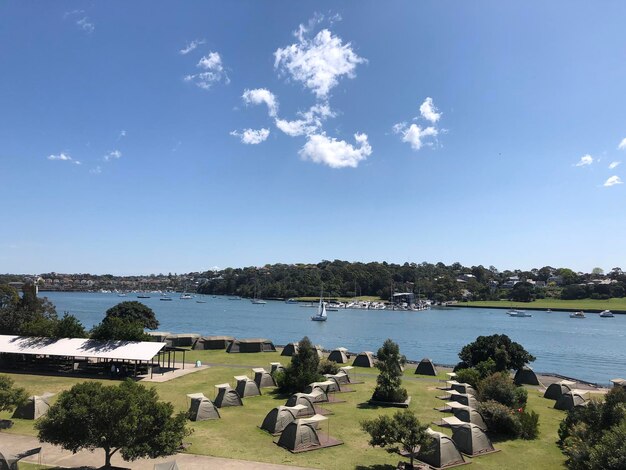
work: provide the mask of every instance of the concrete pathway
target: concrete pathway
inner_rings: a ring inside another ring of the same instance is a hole
[[[21,460],[30,463],[69,468],[100,468],[104,463],[104,453],[101,449],[94,452],[82,451],[74,454],[59,447],[44,443],[40,443],[36,437],[5,433],[0,433],[0,450],[9,453],[17,453],[37,447],[42,447],[41,453]],[[223,458],[188,454],[178,454],[169,457],[156,459],[143,459],[132,462],[126,462],[116,453],[112,459],[112,464],[119,467],[137,470],[152,470],[155,463],[171,462],[175,460],[180,470],[203,470],[207,469],[226,470],[313,470],[308,468]]]

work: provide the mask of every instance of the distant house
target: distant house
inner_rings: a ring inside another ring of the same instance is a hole
[[[559,275],[551,275],[547,280],[548,284],[553,283],[557,285],[562,285],[563,283],[563,277]]]
[[[500,286],[503,288],[512,289],[516,284],[520,282],[520,280],[519,276],[511,276]]]

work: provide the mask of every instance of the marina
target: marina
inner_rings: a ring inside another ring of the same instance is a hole
[[[504,332],[538,358],[531,366],[538,372],[556,373],[595,383],[607,384],[611,378],[626,375],[626,315],[617,315],[609,320],[601,319],[599,314],[588,314],[585,322],[572,321],[568,312],[533,311],[533,317],[522,321],[512,318],[503,309],[453,307],[437,308],[418,312],[362,309],[342,309],[328,313],[328,320],[324,322],[310,321],[311,310],[297,304],[269,300],[262,310],[250,302],[233,302],[234,298],[223,296],[196,295],[196,299],[206,303],[186,302],[169,296],[170,302],[162,303],[157,295],[141,301],[154,310],[160,324],[159,330],[175,332],[189,331],[205,335],[228,335],[241,338],[263,336],[271,339],[278,345],[300,340],[306,334],[315,343],[330,349],[340,345],[354,352],[375,350],[388,338],[392,338],[399,343],[402,353],[412,360],[428,357],[438,364],[456,364],[460,347],[480,336]],[[43,292],[39,296],[47,296],[55,305],[59,314],[68,311],[78,317],[88,329],[101,321],[106,310],[124,300],[111,293]]]

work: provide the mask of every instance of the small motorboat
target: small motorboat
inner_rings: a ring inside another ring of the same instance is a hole
[[[196,303],[202,304],[207,302],[206,301],[202,300],[196,300]]]
[[[515,309],[512,309],[508,311],[507,314],[512,317],[532,317],[532,314],[525,312],[527,311]]]
[[[250,300],[252,304],[263,305],[267,303],[266,301],[261,299],[255,298]]]
[[[578,311],[570,314],[570,318],[582,319],[586,318],[586,317],[583,311]]]
[[[614,316],[614,314],[609,310],[604,310],[598,315],[602,318],[613,318]]]
[[[172,301],[172,298],[168,296],[164,296],[159,299],[161,301]]]
[[[142,299],[146,299],[151,297],[147,295],[146,295],[138,295],[137,298]]]

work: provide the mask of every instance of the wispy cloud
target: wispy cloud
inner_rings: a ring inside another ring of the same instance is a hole
[[[328,118],[336,116],[327,103],[319,103],[314,105],[307,112],[298,112],[299,119],[290,121],[277,118],[275,121],[275,125],[284,133],[292,137],[311,134],[315,133],[322,128],[322,123]]]
[[[91,22],[90,21],[88,17],[84,17],[76,21],[76,25],[82,30],[90,34],[94,32],[95,28],[95,25]]]
[[[63,161],[70,162],[77,165],[81,165],[81,161],[75,160],[69,155],[65,153],[61,153],[59,154],[52,154],[47,157],[48,160],[53,161]]]
[[[231,82],[224,68],[220,54],[217,52],[211,51],[207,55],[202,57],[196,65],[196,67],[204,71],[195,74],[191,74],[184,77],[184,80],[195,84],[199,87],[206,90],[210,89],[215,83],[223,82],[227,84]]]
[[[102,168],[100,166],[96,166],[96,167],[89,170],[89,173],[94,174],[100,174],[102,172]]]
[[[274,65],[275,69],[287,74],[294,80],[302,83],[319,98],[326,98],[342,77],[354,78],[357,65],[368,61],[357,55],[352,48],[351,43],[343,43],[342,39],[327,29],[320,30],[312,39],[308,38],[309,33],[319,21],[313,20],[307,26],[301,25],[294,34],[298,42],[282,48],[278,48],[274,53],[275,60]]]
[[[441,113],[437,113],[438,109],[434,106],[432,98],[427,97],[424,101],[420,106],[420,113],[422,117],[432,123],[436,123],[441,117]]]
[[[578,167],[579,167],[591,165],[592,164],[594,160],[592,156],[588,154],[587,154],[583,156],[582,156],[579,161],[574,165]]]
[[[626,138],[624,138],[618,145],[618,149],[622,150],[626,150]]]
[[[267,139],[271,130],[264,128],[256,130],[254,129],[245,129],[241,132],[233,131],[229,134],[234,136],[239,137],[242,143],[252,145],[260,144]]]
[[[278,110],[278,102],[274,94],[268,90],[264,88],[258,88],[250,90],[245,88],[242,98],[244,103],[258,105],[264,103],[267,105],[269,117],[270,116],[275,118]]]
[[[126,130],[122,130],[119,132],[118,139],[119,140],[123,138],[126,137],[127,133],[127,131]]]
[[[122,155],[121,151],[117,150],[114,150],[109,152],[103,157],[105,161],[115,160],[120,158],[123,156]]]
[[[623,184],[623,182],[620,178],[619,176],[611,176],[605,181],[604,186],[605,187],[609,187],[620,184]]]
[[[356,168],[360,162],[366,159],[372,153],[372,149],[368,141],[368,136],[363,133],[356,133],[354,136],[357,146],[354,146],[342,140],[327,137],[325,134],[317,134],[309,135],[306,143],[299,152],[301,158],[326,165],[332,168],[342,168],[349,167]]]
[[[609,169],[614,169],[620,165],[622,163],[619,161],[612,161],[608,166]]]
[[[205,43],[205,39],[197,39],[188,43],[184,48],[179,50],[180,55],[185,55],[191,52],[196,49],[199,45],[201,45]]]

